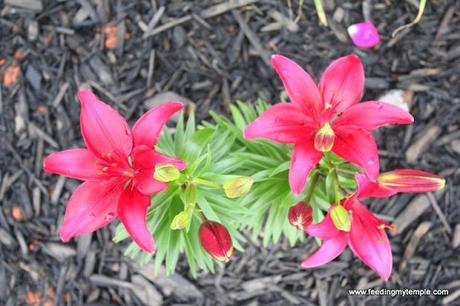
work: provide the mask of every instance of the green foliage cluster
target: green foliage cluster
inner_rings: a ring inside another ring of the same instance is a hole
[[[230,119],[212,112],[212,120],[196,125],[194,113],[190,114],[185,123],[184,116],[180,118],[173,134],[166,127],[157,145],[157,150],[170,156],[174,156],[187,162],[188,166],[183,172],[184,179],[170,182],[167,190],[153,196],[147,218],[149,227],[156,241],[157,249],[153,256],[156,269],[164,264],[167,273],[173,273],[182,252],[184,253],[193,275],[200,269],[213,272],[215,268],[214,261],[201,247],[198,235],[200,224],[206,219],[218,222],[225,226],[231,235],[235,249],[242,252],[245,238],[242,234],[243,229],[252,232],[252,239],[262,238],[265,246],[272,242],[277,243],[283,235],[287,238],[292,246],[306,235],[291,225],[287,217],[289,208],[298,202],[307,199],[313,210],[313,219],[315,223],[320,221],[331,204],[337,201],[348,191],[355,189],[354,174],[358,169],[331,154],[325,156],[316,169],[311,172],[306,188],[300,196],[296,197],[289,191],[288,176],[292,146],[278,144],[265,140],[244,140],[243,129],[269,107],[268,103],[259,100],[253,106],[240,102],[230,106],[231,114]],[[253,177],[254,183],[249,193],[240,198],[229,199],[221,188],[215,187],[241,176]],[[190,223],[183,229],[171,229],[171,224],[175,216],[186,209],[192,210]],[[125,254],[132,257],[139,257],[142,264],[152,259],[152,254],[143,253],[135,243],[131,243],[126,250]],[[119,242],[129,237],[122,224],[119,224],[113,241]]]

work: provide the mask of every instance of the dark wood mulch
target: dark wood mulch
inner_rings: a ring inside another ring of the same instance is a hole
[[[460,304],[460,224],[460,79],[460,3],[454,0],[430,0],[421,23],[392,39],[391,32],[415,17],[418,1],[324,1],[330,24],[329,28],[319,27],[312,1],[305,1],[299,15],[298,1],[182,1],[138,1],[80,0],[76,1],[0,0],[0,135],[0,305],[7,305],[230,305],[411,305]],[[372,210],[399,226],[399,233],[391,238],[394,255],[394,273],[386,285],[348,251],[331,264],[315,270],[301,270],[298,262],[314,248],[313,242],[290,249],[286,242],[265,249],[256,241],[249,243],[245,254],[236,254],[235,259],[214,275],[202,274],[192,280],[184,262],[173,277],[153,276],[148,267],[141,269],[122,256],[123,247],[111,243],[111,229],[104,229],[67,244],[60,243],[57,233],[67,199],[79,182],[41,173],[42,156],[54,151],[82,144],[78,123],[79,105],[75,97],[76,89],[83,85],[91,86],[102,99],[111,102],[131,121],[154,104],[175,95],[194,102],[201,119],[210,109],[225,113],[230,103],[238,99],[252,101],[258,97],[274,102],[278,102],[282,86],[268,62],[271,53],[282,53],[298,61],[317,77],[331,60],[354,51],[364,60],[367,77],[366,99],[374,99],[391,89],[403,89],[417,122],[407,127],[382,128],[376,133],[382,157],[382,168],[411,167],[440,173],[447,178],[446,188],[439,193],[417,196],[404,194],[388,200],[369,201]],[[372,18],[382,35],[382,44],[374,50],[356,50],[348,40],[345,27],[364,18]],[[397,297],[350,297],[346,291],[350,288],[441,288],[450,290],[449,296]]]

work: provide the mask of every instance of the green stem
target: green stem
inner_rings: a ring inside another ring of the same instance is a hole
[[[340,186],[338,178],[338,173],[337,168],[330,159],[329,155],[326,153],[322,155],[325,159],[325,160],[332,171],[333,173],[333,178],[335,197],[335,204],[339,205],[340,203]]]
[[[310,203],[311,198],[313,194],[314,188],[319,178],[319,172],[315,172],[315,173],[312,178],[306,194],[305,201],[306,203]]]
[[[209,181],[204,179],[198,178],[194,178],[193,177],[192,182],[197,184],[198,185],[204,186],[217,189],[221,189],[222,188],[222,184],[214,182]]]
[[[340,189],[338,177],[337,172],[337,168],[334,168],[333,170],[334,186],[335,196],[336,204],[339,205],[340,203]]]
[[[355,171],[349,170],[340,168],[336,168],[337,172],[341,172],[340,173],[353,175],[357,172]]]

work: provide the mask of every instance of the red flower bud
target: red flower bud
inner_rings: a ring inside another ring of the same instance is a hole
[[[289,211],[288,216],[290,224],[294,226],[300,230],[305,230],[307,226],[309,226],[312,222],[312,209],[310,205],[304,202],[300,202],[290,208]]]
[[[210,221],[201,224],[199,230],[199,234],[200,242],[205,251],[215,259],[222,262],[228,262],[233,252],[233,246],[230,234],[224,226],[216,222]]]

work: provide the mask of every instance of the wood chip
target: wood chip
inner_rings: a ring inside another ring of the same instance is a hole
[[[131,289],[133,292],[140,300],[144,305],[154,306],[158,306],[163,305],[163,297],[150,282],[140,275],[136,274],[137,275],[133,275],[131,279],[133,286]]]
[[[426,150],[438,137],[442,131],[440,127],[436,125],[429,125],[418,133],[416,139],[412,144],[407,150],[405,155],[406,159],[409,163],[415,163],[419,158]]]
[[[230,10],[251,4],[259,1],[257,0],[231,0],[229,1],[224,1],[223,3],[217,4],[204,10],[200,14],[202,18],[208,18],[217,16],[222,14]]]
[[[270,67],[270,63],[269,54],[263,47],[259,39],[246,22],[238,11],[234,10],[232,12],[233,16],[244,33],[254,48],[258,53],[266,64]]]
[[[407,268],[407,264],[414,254],[417,247],[419,243],[421,238],[427,233],[430,228],[432,224],[431,222],[427,221],[425,221],[420,224],[415,231],[410,240],[404,252],[403,259],[400,264],[400,270],[403,271]]]
[[[422,194],[415,197],[397,217],[393,223],[396,227],[397,233],[400,234],[421,215],[430,207],[430,201],[427,195]]]
[[[451,244],[453,248],[458,248],[456,247],[460,246],[460,224],[456,224],[456,225],[453,232]]]

